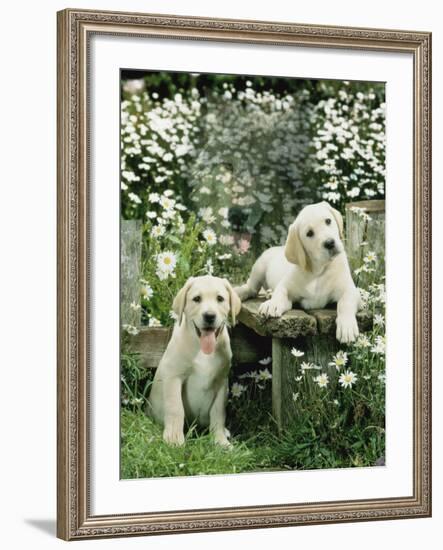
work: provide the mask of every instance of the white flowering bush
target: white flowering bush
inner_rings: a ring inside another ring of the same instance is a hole
[[[143,219],[149,205],[149,194],[155,192],[162,193],[166,188],[182,195],[187,193],[187,182],[189,177],[190,159],[195,153],[195,148],[198,136],[198,124],[201,108],[197,90],[191,90],[189,96],[185,97],[178,93],[171,99],[167,98],[160,99],[156,91],[151,94],[145,91],[133,94],[126,93],[121,105],[121,166],[122,214],[126,219],[133,218]]]
[[[352,83],[344,82],[338,88],[332,85],[331,96],[318,102],[312,112],[312,141],[314,148],[311,154],[310,165],[310,177],[313,186],[317,186],[319,197],[329,202],[337,208],[342,209],[347,201],[384,198],[385,180],[385,102],[378,89],[378,96],[374,89],[370,88],[366,91],[354,91]],[[324,84],[327,91],[329,84]]]

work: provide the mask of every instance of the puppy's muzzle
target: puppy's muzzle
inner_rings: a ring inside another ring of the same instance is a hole
[[[216,319],[216,314],[208,312],[205,312],[202,316],[205,324],[208,328],[213,326]]]

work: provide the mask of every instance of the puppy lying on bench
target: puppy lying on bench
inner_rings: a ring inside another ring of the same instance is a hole
[[[217,444],[230,446],[228,439],[229,433],[225,426],[225,409],[228,387],[228,376],[232,355],[229,336],[227,328],[229,314],[231,314],[233,325],[241,307],[241,302],[226,279],[209,276],[203,276],[189,279],[177,295],[173,303],[173,310],[178,317],[171,339],[156,371],[148,402],[148,413],[164,426],[163,437],[166,442],[172,445],[182,445],[184,441],[184,420],[197,421],[200,425],[209,427]]]
[[[292,308],[294,302],[298,302],[303,309],[323,308],[330,302],[337,302],[336,338],[343,343],[351,342],[357,338],[359,333],[356,314],[360,306],[360,295],[353,281],[342,241],[343,231],[343,222],[341,214],[326,202],[322,202],[304,207],[288,230],[286,246],[268,248],[256,261],[246,284],[234,289],[242,301],[256,296],[262,287],[273,290],[272,298],[264,302],[258,311],[266,317],[278,317]]]

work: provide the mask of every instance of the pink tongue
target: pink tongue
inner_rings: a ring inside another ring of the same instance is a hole
[[[216,341],[215,331],[201,331],[200,342],[201,351],[206,354],[211,354],[215,351]]]

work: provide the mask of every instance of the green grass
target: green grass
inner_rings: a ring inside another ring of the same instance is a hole
[[[271,385],[269,381],[259,384],[252,382],[247,384],[245,392],[238,398],[230,398],[227,408],[227,425],[233,435],[231,449],[225,449],[215,445],[209,433],[191,427],[186,434],[186,444],[182,447],[170,447],[162,440],[162,429],[144,414],[140,406],[129,408],[123,407],[121,414],[121,475],[123,479],[199,475],[229,474],[248,472],[371,466],[384,454],[385,441],[383,403],[379,403],[376,409],[368,407],[363,396],[350,389],[341,406],[336,406],[329,416],[318,414],[325,405],[320,400],[312,398],[308,405],[301,407],[289,428],[280,434],[271,415]],[[238,372],[233,371],[232,376],[238,377]]]
[[[214,444],[209,434],[196,434],[188,431],[186,445],[179,447],[173,447],[166,444],[162,439],[162,429],[141,412],[133,412],[123,409],[121,417],[122,424],[121,428],[122,444],[121,462],[122,468],[121,474],[122,478],[185,476],[205,474],[229,474],[255,470],[256,458],[252,449],[244,442],[237,443],[230,449],[226,449]]]

